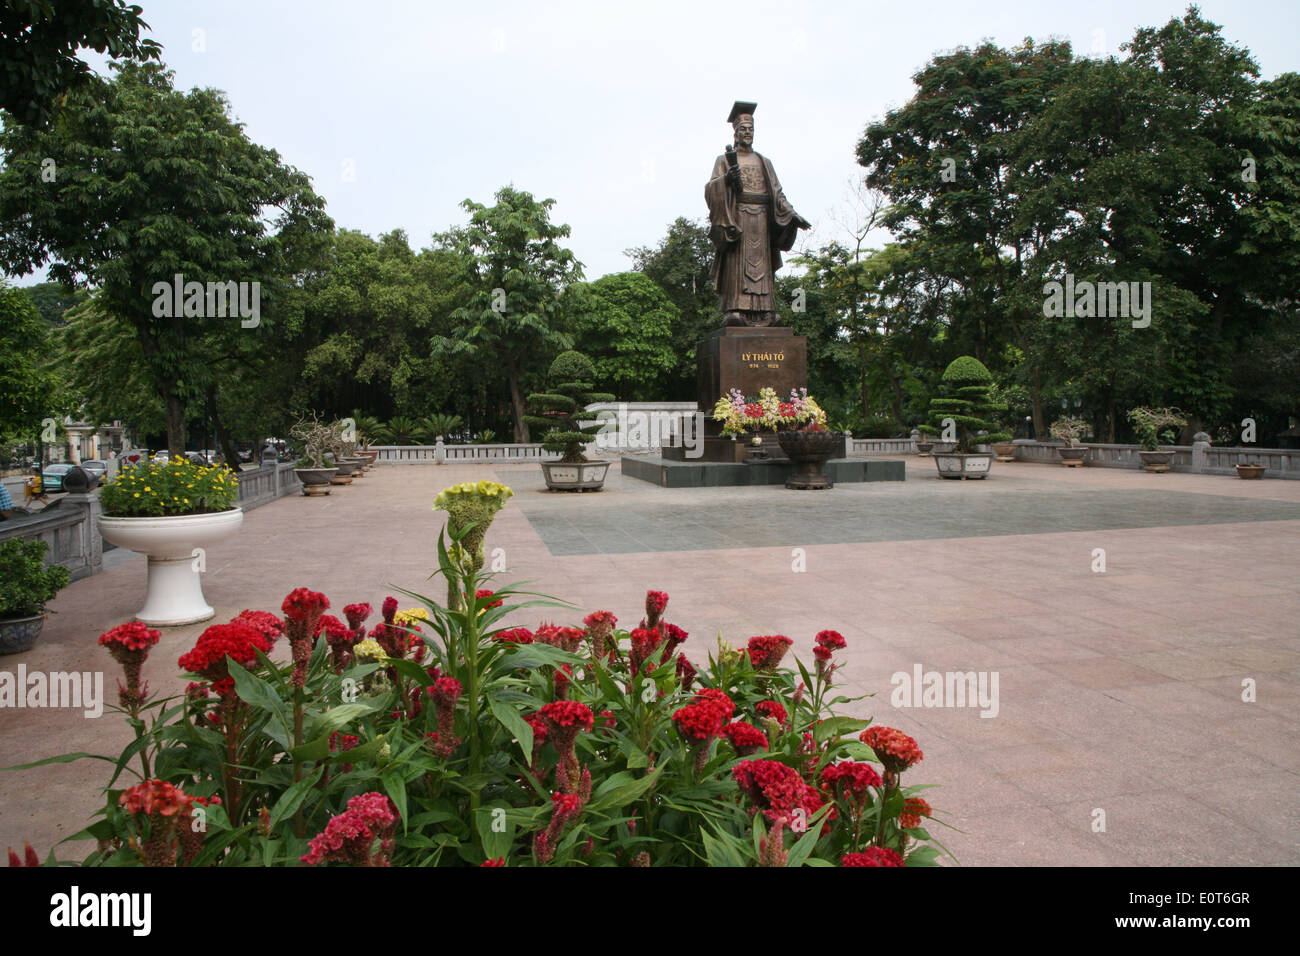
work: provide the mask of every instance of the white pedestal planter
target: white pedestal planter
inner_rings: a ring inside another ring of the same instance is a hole
[[[204,621],[214,616],[214,609],[205,602],[201,586],[202,555],[195,556],[195,549],[204,548],[233,534],[243,521],[243,511],[236,508],[228,511],[208,514],[162,517],[98,517],[99,529],[104,539],[119,547],[145,554],[148,559],[148,587],[144,605],[136,615],[137,620],[152,626],[177,626]]]

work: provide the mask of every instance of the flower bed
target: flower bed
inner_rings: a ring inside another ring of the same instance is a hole
[[[226,465],[205,466],[178,458],[165,463],[147,462],[123,468],[119,474],[101,487],[98,496],[105,515],[117,517],[138,517],[191,515],[228,511],[236,506],[238,495],[238,479]]]
[[[325,595],[301,587],[289,593],[277,614],[252,610],[206,630],[177,664],[195,678],[180,697],[158,698],[140,680],[140,668],[158,636],[138,623],[113,629],[99,639],[126,671],[118,705],[137,735],[107,783],[104,817],[73,838],[99,841],[87,865],[727,865],[933,866],[941,852],[923,825],[931,808],[902,777],[923,755],[910,736],[835,711],[860,699],[837,693],[835,653],[847,644],[835,631],[821,631],[812,642],[812,671],[796,658],[795,642],[783,635],[755,636],[742,648],[701,646],[667,617],[668,594],[648,591],[643,617],[627,631],[609,610],[592,611],[577,625],[571,607],[510,585],[493,588],[474,561],[455,560],[464,543],[438,540],[439,568],[453,595],[447,606],[405,591],[418,605],[402,610],[391,596],[369,629],[370,605],[347,604],[339,621]],[[507,627],[507,619],[535,606],[554,608],[563,622]],[[266,656],[282,637],[290,646],[290,661],[276,664]]]

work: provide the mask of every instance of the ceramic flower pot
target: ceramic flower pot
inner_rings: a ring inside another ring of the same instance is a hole
[[[1175,452],[1150,451],[1144,450],[1139,452],[1139,456],[1146,471],[1154,473],[1162,473],[1170,470],[1170,464]]]
[[[837,449],[841,435],[831,431],[784,430],[778,432],[777,436],[781,449],[796,467],[795,472],[785,483],[786,488],[798,490],[816,490],[833,488],[833,484],[823,472],[823,467]]]
[[[331,481],[338,473],[336,468],[295,468],[295,473],[303,487],[303,494],[309,496],[328,495]]]
[[[997,457],[997,460],[1006,462],[1015,461],[1017,446],[1013,443],[1008,442],[1006,443],[995,443],[992,447]]]
[[[1078,467],[1082,465],[1086,456],[1088,450],[1086,446],[1063,446],[1057,449],[1057,451],[1063,464],[1067,467]]]
[[[1262,478],[1266,470],[1266,466],[1258,464],[1237,464],[1235,467],[1238,477],[1247,480],[1258,480]]]
[[[540,463],[543,470],[548,489],[554,491],[560,490],[571,491],[601,490],[610,466],[610,461],[593,461],[579,463],[545,462]]]
[[[943,454],[936,450],[933,456],[941,477],[955,479],[984,479],[991,469],[991,465],[995,456],[991,453],[977,453],[965,454],[952,452]]]
[[[0,619],[0,655],[20,653],[32,649],[42,630],[45,618],[44,613],[32,616],[18,618]]]
[[[216,513],[162,517],[117,517],[100,515],[97,520],[102,537],[114,545],[144,554],[148,557],[148,583],[144,606],[136,613],[136,619],[151,626],[177,626],[204,621],[214,616],[214,609],[205,602],[201,585],[201,571],[204,565],[203,549],[233,534],[243,522],[243,509],[236,508]]]

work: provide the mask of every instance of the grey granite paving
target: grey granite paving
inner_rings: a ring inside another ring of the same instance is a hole
[[[678,489],[636,488],[630,478],[597,500],[586,494],[580,511],[524,493],[518,500],[530,523],[553,555],[620,554],[825,544],[841,544],[1168,527],[1300,519],[1300,503],[1151,489],[1086,488],[1024,478],[982,482],[911,480],[906,484],[840,485],[828,492],[795,492],[776,487]]]

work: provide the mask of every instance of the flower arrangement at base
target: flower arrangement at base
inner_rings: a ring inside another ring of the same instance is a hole
[[[782,401],[772,387],[762,387],[756,399],[748,398],[737,389],[731,389],[729,393],[719,398],[714,408],[713,419],[723,423],[722,435],[739,435],[749,432],[808,428],[825,429],[827,418],[826,413],[808,393],[806,388],[792,389],[788,400]]]
[[[923,756],[912,737],[845,712],[863,698],[841,694],[815,651],[847,653],[852,645],[833,629],[760,637],[745,649],[696,647],[686,628],[666,620],[668,594],[650,589],[638,627],[618,629],[614,612],[575,608],[453,561],[447,541],[440,542],[439,570],[454,576],[463,607],[454,608],[405,590],[416,610],[399,613],[397,598],[385,599],[379,637],[361,637],[371,607],[297,586],[278,606],[284,617],[253,609],[206,629],[178,662],[194,682],[151,691],[138,677],[156,633],[130,624],[107,633],[101,643],[126,671],[122,712],[137,734],[108,780],[100,818],[70,839],[96,841],[84,865],[219,866],[667,866],[935,866],[942,850],[927,830],[940,816],[907,777]],[[348,626],[323,612],[341,606]],[[290,646],[270,659],[281,634]],[[349,654],[336,653],[346,634]]]
[[[114,517],[155,517],[204,514],[228,511],[235,507],[238,499],[238,479],[226,465],[199,465],[187,459],[176,458],[165,463],[149,461],[126,467],[100,487],[99,499],[104,515]]]

